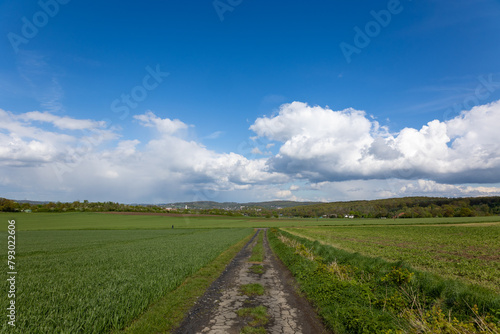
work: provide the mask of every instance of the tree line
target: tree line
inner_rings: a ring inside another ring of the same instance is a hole
[[[124,204],[113,202],[89,202],[89,200],[69,202],[47,202],[42,203],[18,202],[10,199],[0,198],[0,212],[132,212],[155,213],[190,214],[218,215],[264,217],[278,217],[276,210],[269,210],[265,208],[251,207],[246,207],[243,209],[233,209],[209,208],[205,209],[197,208],[189,208],[177,207],[169,208],[159,205],[138,205]]]
[[[7,212],[142,212],[184,214],[198,214],[276,218],[280,217],[327,218],[343,218],[347,216],[354,218],[419,218],[442,217],[466,217],[496,215],[500,215],[500,197],[479,197],[457,198],[423,197],[406,197],[389,199],[325,203],[306,205],[276,209],[256,206],[239,209],[222,209],[218,208],[204,209],[167,208],[157,205],[133,205],[110,202],[91,202],[87,201],[35,203],[23,202],[18,202],[0,197],[0,211]]]
[[[70,202],[54,202],[40,203],[18,202],[0,197],[0,211],[7,212],[31,211],[32,212],[111,212],[115,211],[122,212],[158,212],[164,210],[161,207],[152,205],[152,206],[139,206],[123,204],[111,202],[90,202],[86,200],[82,202],[78,201]]]
[[[457,198],[423,197],[406,197],[402,198],[396,198],[365,201],[335,202],[280,209],[280,211],[284,216],[301,217],[310,217],[343,218],[346,216],[351,216],[355,218],[419,218],[442,217],[466,217],[496,215],[500,214],[500,197],[479,197]]]

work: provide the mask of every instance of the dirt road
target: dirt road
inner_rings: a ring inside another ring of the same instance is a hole
[[[248,262],[253,246],[257,243],[256,233],[252,240],[241,250],[228,266],[224,272],[210,287],[191,310],[179,328],[175,333],[200,333],[217,334],[227,333],[231,334],[246,333],[328,333],[318,319],[315,312],[307,301],[296,293],[293,279],[287,269],[275,256],[272,252],[265,236],[263,245],[264,253],[264,259],[262,263]],[[263,293],[254,295],[242,293],[242,286],[249,286],[263,288]],[[268,233],[266,228],[263,233]]]

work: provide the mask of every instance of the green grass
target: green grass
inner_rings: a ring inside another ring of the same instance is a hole
[[[242,248],[250,239],[252,235],[249,236],[232,246],[221,254],[216,259],[193,275],[189,277],[176,289],[149,307],[147,311],[123,331],[118,331],[115,333],[123,333],[132,334],[169,332],[181,323],[185,315],[194,304],[199,296],[201,296],[215,279],[217,279],[224,270],[227,264]]]
[[[479,332],[479,325],[475,322],[490,322],[490,332],[498,331],[500,324],[500,296],[486,289],[476,286],[466,285],[455,280],[447,280],[435,275],[418,271],[404,264],[391,262],[346,251],[298,237],[288,233],[273,230],[268,234],[271,247],[290,270],[297,280],[302,291],[315,305],[320,315],[331,330],[336,333],[373,333],[422,332],[445,333],[436,329],[449,328],[449,332],[466,333]],[[463,331],[454,331],[449,327],[453,325],[454,329]]]
[[[261,284],[255,283],[251,284],[245,284],[240,286],[240,290],[242,294],[249,296],[263,295],[265,293],[265,289],[264,288]]]
[[[264,267],[265,266],[259,265],[253,265],[249,268],[250,272],[251,272],[255,274],[263,274],[265,270]]]
[[[237,219],[225,217],[180,217],[140,215],[127,215],[96,213],[16,213],[12,214],[6,213],[0,213],[0,219],[6,223],[8,219],[15,218],[18,231],[27,230],[131,230],[144,229],[148,230],[157,229],[170,229],[174,224],[174,229],[197,228],[248,228],[250,224],[245,224],[245,219]]]
[[[211,216],[187,217],[137,215],[124,215],[97,213],[73,213],[0,213],[0,222],[7,224],[8,219],[16,219],[17,230],[76,230],[127,229],[171,229],[172,224],[175,228],[254,228],[300,226],[353,226],[384,225],[402,225],[455,224],[486,222],[500,222],[500,216],[478,217],[427,218],[413,219],[330,219],[269,219],[242,217]]]
[[[127,326],[150,306],[177,288],[187,278],[212,261],[225,250],[251,233],[252,229],[227,229],[221,230],[197,229],[170,229],[164,230],[52,231],[17,231],[16,238],[17,289],[16,300],[18,315],[15,331],[9,331],[5,320],[0,326],[0,332],[37,333],[75,332],[100,333]],[[0,248],[6,249],[7,234],[3,231],[0,235]],[[0,295],[0,305],[7,305],[7,293]],[[3,291],[7,291],[6,278],[4,273]]]
[[[7,249],[6,227],[9,219],[16,219],[17,313],[17,328],[13,333],[80,332],[93,333],[120,330],[127,326],[130,332],[164,331],[168,327],[165,315],[172,311],[172,320],[182,318],[182,312],[192,300],[188,292],[198,293],[209,280],[214,271],[207,267],[208,272],[202,270],[225,250],[251,233],[251,228],[281,226],[310,226],[323,225],[336,226],[340,229],[364,230],[387,229],[389,224],[400,231],[416,228],[430,228],[430,235],[436,230],[433,224],[449,224],[448,228],[464,229],[461,233],[470,234],[470,226],[451,226],[450,224],[469,224],[481,222],[499,222],[499,217],[388,220],[366,219],[261,219],[242,217],[176,217],[133,215],[117,215],[97,213],[0,213],[0,221],[3,227],[0,233],[0,249]],[[488,267],[498,265],[498,260],[482,266],[483,272],[488,272]],[[0,332],[12,332],[5,322],[0,325]],[[1,294],[0,302],[3,306],[7,303],[7,294]],[[476,236],[472,232],[472,239],[484,238],[488,243],[488,235]],[[192,289],[188,286],[189,277],[195,281]],[[4,273],[4,291],[8,291]],[[187,287],[180,286],[184,281]]]
[[[258,326],[263,326],[267,324],[269,320],[269,316],[267,313],[267,308],[263,306],[256,306],[258,307],[248,308],[244,308],[240,309],[237,311],[237,315],[241,317],[250,317],[252,320],[247,324],[253,327]]]
[[[381,257],[390,261],[403,261],[415,268],[431,272],[447,278],[456,279],[466,283],[476,284],[490,289],[500,294],[500,224],[485,225],[479,224],[468,225],[412,226],[330,227],[286,229],[286,231],[331,245],[352,252],[358,252],[364,255],[375,257]]]
[[[255,245],[252,250],[252,253],[248,261],[251,262],[262,262],[263,260],[264,253],[263,248],[263,238],[264,232],[261,230],[258,235],[256,244]]]

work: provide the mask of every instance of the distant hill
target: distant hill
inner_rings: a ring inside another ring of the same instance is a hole
[[[320,202],[308,202],[286,201],[277,201],[255,202],[242,203],[232,202],[225,202],[203,201],[198,201],[196,202],[179,202],[163,204],[157,204],[160,206],[183,209],[187,206],[190,209],[198,209],[202,210],[211,209],[239,210],[243,207],[248,208],[260,208],[272,210],[275,210],[283,208],[294,207],[305,205],[311,205],[320,204]]]
[[[198,201],[192,202],[180,202],[160,204],[142,203],[134,203],[129,205],[110,202],[101,203],[104,205],[96,206],[101,207],[107,204],[108,208],[111,204],[128,207],[160,207],[173,208],[182,210],[186,208],[197,210],[208,210],[212,209],[225,210],[240,210],[246,208],[257,208],[269,210],[277,210],[290,207],[298,207],[304,205],[313,205],[322,203],[320,202],[308,202],[286,201],[276,201],[254,202],[243,203],[233,202]],[[20,205],[27,204],[35,206],[41,205],[44,206],[54,204],[60,205],[65,203],[58,202],[46,201],[18,200],[6,199],[2,198],[2,200],[17,203]],[[83,206],[94,207],[96,203],[89,203],[88,201],[84,201]],[[75,203],[81,203],[78,201],[74,202],[65,202],[66,204]]]
[[[486,197],[451,198],[435,197],[411,197],[326,203],[314,202],[276,201],[240,203],[234,202],[220,202],[209,201],[187,202],[179,202],[163,204],[134,204],[130,205],[110,202],[81,202],[77,201],[68,203],[24,200],[18,201],[0,198],[0,211],[9,212],[32,210],[34,212],[69,212],[73,211],[98,212],[118,211],[123,212],[167,212],[191,214],[242,215],[265,217],[297,217],[352,218],[385,218],[461,217],[500,215],[500,196]]]
[[[309,205],[315,205],[325,203],[323,202],[309,202],[287,201],[268,201],[266,202],[251,202],[243,204],[243,205],[250,206],[255,206],[270,209],[275,209],[293,207]]]
[[[50,203],[52,201],[41,201],[23,200],[11,200],[20,204],[22,204],[27,203],[31,205],[42,205]]]

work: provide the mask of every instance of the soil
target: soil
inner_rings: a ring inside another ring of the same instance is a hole
[[[281,333],[285,334],[306,333],[329,333],[322,324],[313,308],[305,298],[298,293],[295,281],[289,271],[270,249],[266,236],[264,238],[264,262],[258,263],[264,267],[264,272],[260,274],[251,272],[249,268],[257,264],[248,261],[252,249],[256,242],[258,231],[254,236],[235,257],[226,268],[222,275],[212,284],[206,292],[196,303],[187,315],[178,329],[174,333],[178,334],[197,333],[220,334],[225,333],[232,334],[240,333],[245,326],[249,326],[250,318],[237,316],[237,311],[242,308],[262,306],[266,307],[269,318],[269,322],[263,326],[267,333]],[[241,293],[240,286],[244,284],[253,284],[256,283],[261,284],[266,292],[260,296],[248,296]],[[268,229],[263,229],[266,234]]]

